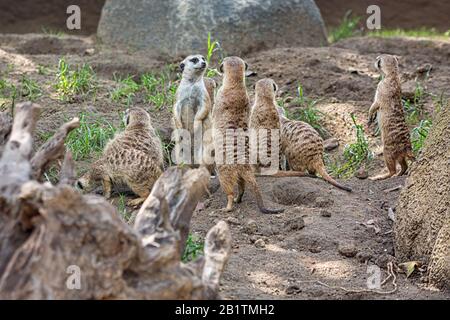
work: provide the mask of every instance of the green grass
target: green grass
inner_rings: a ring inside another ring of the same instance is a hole
[[[141,85],[144,90],[145,94],[145,100],[150,103],[153,104],[156,110],[160,110],[165,106],[172,106],[175,100],[175,95],[177,87],[176,83],[171,80],[170,72],[170,68],[168,68],[162,72],[158,74],[150,73],[143,74],[141,77]]]
[[[63,32],[64,31],[54,29],[47,27],[42,27],[41,29],[42,33],[49,35],[53,35],[59,37],[61,37],[67,34]]]
[[[428,38],[439,38],[450,37],[450,30],[444,32],[440,32],[433,28],[428,28],[425,27],[417,29],[383,29],[370,31],[365,34],[369,36],[384,37],[407,37]]]
[[[28,78],[24,75],[23,74],[21,81],[21,87],[20,91],[21,95],[27,99],[27,100],[34,101],[36,100],[43,95],[43,91],[42,90],[39,86],[37,82],[33,80]]]
[[[80,126],[69,134],[66,140],[66,144],[72,152],[74,160],[83,160],[89,158],[93,153],[96,154],[100,153],[104,148],[107,142],[113,137],[117,130],[112,124],[104,120],[90,119],[87,118],[86,114],[80,114]]]
[[[425,141],[432,126],[432,121],[428,119],[424,119],[419,122],[418,126],[412,129],[411,137],[411,141],[413,152],[416,156],[417,156],[422,148],[423,148]]]
[[[182,257],[182,262],[187,262],[195,260],[198,256],[203,255],[204,245],[203,241],[196,235],[190,233],[188,236],[186,243],[186,247]]]
[[[119,213],[124,220],[124,221],[128,223],[131,218],[132,212],[128,210],[127,211],[126,202],[126,196],[123,194],[119,194],[118,207],[117,206]]]
[[[420,119],[424,116],[424,100],[427,94],[424,89],[422,85],[418,82],[416,82],[416,87],[414,93],[414,97],[411,99],[402,99],[403,106],[405,110],[406,114],[406,122],[409,124],[414,124],[418,123]]]
[[[343,39],[355,36],[361,33],[358,29],[359,22],[361,21],[361,16],[352,16],[352,10],[348,10],[344,16],[341,22],[337,27],[333,28],[329,31],[328,42],[333,43]]]
[[[302,86],[298,84],[297,91],[298,96],[293,100],[292,104],[299,106],[291,114],[285,108],[286,116],[291,119],[305,122],[309,124],[323,137],[328,136],[328,132],[323,128],[320,122],[324,114],[316,108],[317,103],[321,100],[317,99],[312,99],[304,95],[304,91]]]
[[[119,78],[114,75],[114,80],[118,83],[118,87],[111,92],[110,95],[112,101],[127,105],[127,106],[131,105],[136,94],[140,89],[140,85],[135,81],[134,81],[132,75],[124,78]]]
[[[65,61],[65,57],[59,60],[55,87],[61,100],[68,101],[76,95],[87,95],[96,91],[97,87],[97,82],[95,74],[91,66],[84,64],[80,67],[72,67]]]
[[[344,147],[343,157],[345,161],[343,165],[333,164],[330,165],[330,170],[333,176],[347,178],[351,176],[354,172],[360,168],[362,164],[367,163],[373,159],[373,153],[370,151],[368,141],[365,135],[362,125],[358,124],[354,115],[351,113],[351,117],[356,133],[356,142],[349,144]]]
[[[213,77],[219,74],[219,71],[215,68],[211,68],[210,65],[211,60],[213,56],[216,52],[222,53],[221,50],[220,42],[216,41],[212,41],[211,34],[212,33],[208,33],[207,44],[207,49],[206,60],[208,64],[208,69],[206,72],[206,76],[209,77]],[[219,61],[219,65],[221,63],[222,57],[220,57]]]
[[[15,104],[15,102],[17,98],[19,93],[17,87],[11,82],[3,78],[0,78],[0,108],[1,110],[5,110],[10,107],[12,111],[13,111]]]

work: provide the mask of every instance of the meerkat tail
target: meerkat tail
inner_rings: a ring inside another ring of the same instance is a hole
[[[352,192],[352,189],[346,186],[342,185],[333,179],[327,172],[324,165],[321,165],[316,169],[319,174],[321,175],[324,180],[336,187],[343,190],[350,192]]]
[[[288,170],[289,171],[281,171],[281,170],[274,174],[262,174],[260,173],[256,174],[256,176],[261,177],[303,177],[318,178],[315,176],[305,172]]]
[[[276,214],[280,213],[284,211],[284,209],[271,209],[265,208],[260,190],[255,178],[252,172],[248,172],[247,174],[242,175],[242,178],[250,188],[252,191],[256,199],[257,205],[261,213],[266,214]]]

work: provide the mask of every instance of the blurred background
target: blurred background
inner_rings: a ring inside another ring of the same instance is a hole
[[[64,31],[68,33],[85,34],[95,34],[105,0],[0,0],[0,33],[35,33]],[[425,28],[429,29],[433,28],[440,32],[449,30],[450,1],[444,0],[404,0],[400,1],[380,0],[315,0],[320,10],[327,29],[337,27],[348,10],[351,9],[353,14],[359,16],[364,16],[366,8],[373,3],[382,7],[382,25],[386,28],[395,28],[410,29]],[[65,10],[71,4],[79,5],[82,11],[83,29],[69,32],[65,26],[67,17]]]

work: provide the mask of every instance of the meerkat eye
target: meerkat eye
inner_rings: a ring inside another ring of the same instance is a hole
[[[83,190],[83,186],[81,182],[79,181],[77,181],[77,187],[82,190]]]
[[[200,61],[199,60],[198,58],[194,58],[190,60],[192,63],[196,64]]]

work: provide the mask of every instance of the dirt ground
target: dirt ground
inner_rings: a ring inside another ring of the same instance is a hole
[[[450,299],[450,292],[434,292],[423,289],[419,271],[406,280],[405,274],[398,274],[397,280],[398,290],[392,294],[379,294],[364,292],[368,275],[368,266],[379,265],[385,278],[387,262],[394,260],[392,222],[388,217],[388,208],[395,208],[399,190],[384,192],[404,184],[404,176],[378,182],[352,178],[344,182],[353,188],[354,192],[348,193],[335,188],[320,179],[302,178],[276,178],[260,177],[258,181],[268,207],[285,207],[285,213],[273,216],[259,214],[252,194],[246,193],[243,202],[231,213],[221,212],[226,200],[215,178],[211,180],[211,194],[193,215],[192,231],[203,238],[216,221],[223,219],[229,222],[233,238],[233,251],[222,280],[221,293],[227,299]],[[247,79],[250,93],[256,80],[265,77],[272,77],[279,85],[282,97],[295,96],[298,82],[303,84],[306,96],[322,99],[318,108],[326,114],[322,124],[331,135],[340,140],[340,146],[329,155],[333,157],[341,154],[345,144],[355,139],[350,117],[352,111],[360,123],[364,123],[375,91],[378,75],[372,67],[375,57],[381,53],[392,53],[399,56],[405,97],[414,90],[413,81],[417,76],[428,93],[438,95],[450,88],[450,42],[407,39],[354,38],[339,42],[328,48],[291,48],[271,50],[244,57],[257,76]],[[37,81],[45,93],[36,101],[44,107],[35,138],[40,144],[42,133],[52,132],[66,120],[83,112],[89,112],[92,116],[106,119],[118,125],[120,119],[118,114],[127,107],[110,100],[109,92],[116,86],[112,74],[136,76],[149,71],[159,70],[172,61],[152,58],[143,53],[111,51],[96,44],[94,38],[27,34],[23,35],[0,35],[0,75],[18,85],[23,74]],[[53,86],[58,59],[62,56],[71,64],[89,63],[97,74],[99,85],[95,99],[81,97],[71,102],[61,102],[55,95]],[[157,128],[164,132],[169,130],[170,109],[168,105],[158,112],[138,96],[134,104],[149,111]],[[365,127],[370,145],[376,156],[369,169],[369,175],[377,174],[384,169],[380,150],[380,138],[372,135],[370,129]],[[419,67],[429,63],[433,67],[429,77],[423,78]],[[77,164],[79,172],[85,171],[92,159]],[[430,95],[426,99],[426,110],[433,112],[432,99]],[[392,290],[391,280],[381,290]]]

